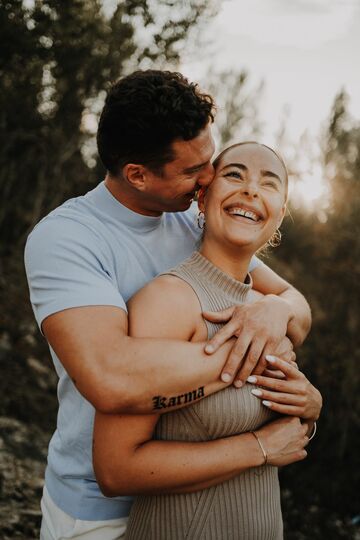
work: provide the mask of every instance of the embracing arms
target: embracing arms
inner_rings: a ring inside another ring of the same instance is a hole
[[[43,332],[81,393],[98,409],[107,412],[150,413],[153,407],[153,398],[157,396],[176,397],[204,386],[207,395],[224,387],[229,380],[224,384],[220,378],[221,370],[231,373],[230,380],[234,377],[242,361],[238,353],[229,359],[231,371],[225,365],[234,343],[226,341],[215,354],[208,355],[204,353],[205,343],[189,343],[167,340],[128,337],[127,314],[120,308],[109,306],[86,306],[61,311],[46,318],[42,325]],[[275,344],[279,342],[281,326],[284,337],[288,323],[295,320],[301,321],[308,320],[306,304],[301,295],[272,272],[268,267],[263,266],[253,271],[256,285],[258,281],[262,287],[266,280],[266,274],[271,278],[270,284],[274,291],[290,298],[279,301],[275,298],[265,298],[240,310],[245,319],[236,323],[245,334],[239,332],[242,343],[250,341],[255,347],[259,341],[261,352],[268,341],[268,352],[273,353]],[[243,379],[252,372],[255,361],[251,354],[247,361],[249,368]],[[172,368],[170,373],[168,359],[172,358]],[[280,309],[273,315],[277,301]],[[293,308],[285,310],[289,301]],[[300,333],[303,339],[306,332]]]
[[[265,460],[255,436],[248,433],[217,440],[198,442],[188,442],[152,440],[152,434],[159,415],[110,415],[97,412],[95,417],[93,459],[97,480],[104,494],[108,496],[145,493],[178,493],[196,491],[224,481],[249,468],[261,465]],[[130,329],[132,335],[139,336],[156,335],[160,337],[168,336],[178,339],[203,339],[206,334],[206,329],[201,317],[200,307],[195,296],[187,285],[175,278],[162,277],[156,280],[134,297],[130,305]],[[301,425],[299,418],[285,418],[258,429],[257,434],[266,449],[269,464],[284,465],[304,458],[306,454],[304,448],[308,441],[306,434],[308,425]],[[172,373],[173,363],[169,357],[168,368]],[[164,301],[165,297],[172,298],[174,303]],[[169,294],[155,295],[160,290]]]

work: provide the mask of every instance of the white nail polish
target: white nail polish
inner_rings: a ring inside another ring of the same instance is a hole
[[[225,382],[230,382],[231,378],[230,374],[226,373],[223,373],[221,376],[222,381]]]
[[[237,380],[234,382],[234,386],[237,388],[241,388],[243,386],[243,382],[241,380]]]
[[[253,389],[252,388],[251,393],[254,395],[259,397],[262,396],[262,391],[258,389]]]
[[[255,383],[257,382],[257,378],[254,376],[250,376],[247,378],[247,382],[251,383]]]
[[[269,407],[271,407],[271,402],[267,401],[268,400],[263,400],[262,402],[264,406]]]
[[[273,363],[277,361],[275,360],[277,360],[275,356],[271,355],[266,355],[266,357],[265,357],[268,362]]]

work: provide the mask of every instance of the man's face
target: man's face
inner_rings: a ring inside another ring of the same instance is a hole
[[[213,167],[210,161],[214,152],[214,143],[209,124],[194,139],[187,141],[180,140],[173,143],[172,147],[174,154],[174,159],[163,166],[162,175],[158,175],[146,169],[146,190],[143,192],[144,198],[143,202],[146,206],[148,210],[158,212],[173,212],[184,211],[188,209],[196,193],[200,187],[209,185],[212,180],[214,173]]]

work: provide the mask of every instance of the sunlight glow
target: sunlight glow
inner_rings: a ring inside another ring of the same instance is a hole
[[[320,164],[314,164],[306,170],[303,170],[290,184],[289,193],[289,197],[293,205],[298,208],[304,207],[310,210],[322,212],[328,207],[330,191],[328,183],[324,176],[324,171]]]

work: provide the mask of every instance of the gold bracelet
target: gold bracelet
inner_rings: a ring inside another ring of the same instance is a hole
[[[264,461],[262,465],[266,465],[267,464],[268,456],[266,451],[260,439],[256,433],[257,432],[251,431],[250,433],[255,437],[262,452],[264,459]]]
[[[317,424],[315,420],[313,427],[313,430],[311,436],[309,438],[309,442],[313,439],[317,431]]]

